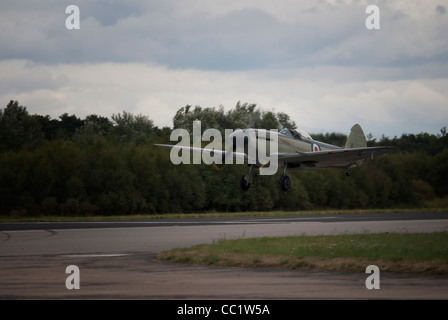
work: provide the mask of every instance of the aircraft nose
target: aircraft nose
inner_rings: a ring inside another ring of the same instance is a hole
[[[249,144],[249,136],[248,132],[244,132],[244,131],[240,129],[236,129],[230,136],[232,145],[232,151],[235,152],[246,152],[247,154],[247,148]]]

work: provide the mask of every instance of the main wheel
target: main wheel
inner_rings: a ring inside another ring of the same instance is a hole
[[[245,178],[245,175],[243,175],[240,180],[240,186],[243,191],[247,191],[249,189],[250,185],[251,184],[247,182]]]
[[[280,180],[280,184],[281,190],[286,191],[290,188],[290,178],[288,176],[284,175],[285,176],[282,176]]]

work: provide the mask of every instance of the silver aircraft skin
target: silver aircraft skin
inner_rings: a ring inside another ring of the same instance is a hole
[[[287,191],[290,187],[290,179],[286,174],[287,170],[306,170],[330,168],[340,168],[345,169],[346,175],[350,176],[350,168],[356,167],[362,164],[364,160],[369,158],[373,159],[374,156],[393,152],[393,147],[382,146],[374,147],[367,147],[366,139],[362,129],[357,123],[352,127],[344,148],[315,140],[305,131],[285,128],[278,132],[261,129],[253,129],[237,130],[230,135],[230,138],[233,143],[227,150],[222,150],[190,147],[186,146],[157,144],[159,146],[168,147],[191,152],[210,152],[221,157],[226,160],[230,158],[239,160],[249,164],[249,172],[241,177],[240,182],[240,186],[242,190],[247,191],[253,182],[254,168],[262,168],[266,165],[271,165],[257,161],[249,161],[248,155],[250,151],[257,148],[257,142],[259,135],[270,140],[270,135],[277,134],[278,142],[277,152],[270,152],[269,143],[266,147],[266,155],[269,157],[276,157],[278,167],[282,169],[282,173],[279,177],[280,186],[283,191]],[[237,140],[244,143],[236,143]],[[212,164],[217,168],[216,163]]]

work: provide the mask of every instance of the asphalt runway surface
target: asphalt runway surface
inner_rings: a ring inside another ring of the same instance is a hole
[[[448,231],[448,213],[391,213],[385,214],[369,214],[228,218],[158,220],[102,222],[0,223],[0,299],[218,299],[448,299],[448,276],[439,275],[391,274],[380,272],[380,289],[367,290],[365,282],[369,274],[313,271],[219,267],[169,263],[156,260],[156,256],[159,251],[228,239],[273,236],[389,232],[427,232]],[[80,288],[69,290],[66,286],[66,280],[71,274],[66,272],[66,267],[74,264],[79,268]]]

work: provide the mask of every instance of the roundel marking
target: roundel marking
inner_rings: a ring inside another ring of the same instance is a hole
[[[315,152],[321,151],[320,146],[316,143],[312,143],[311,148],[312,151]]]

